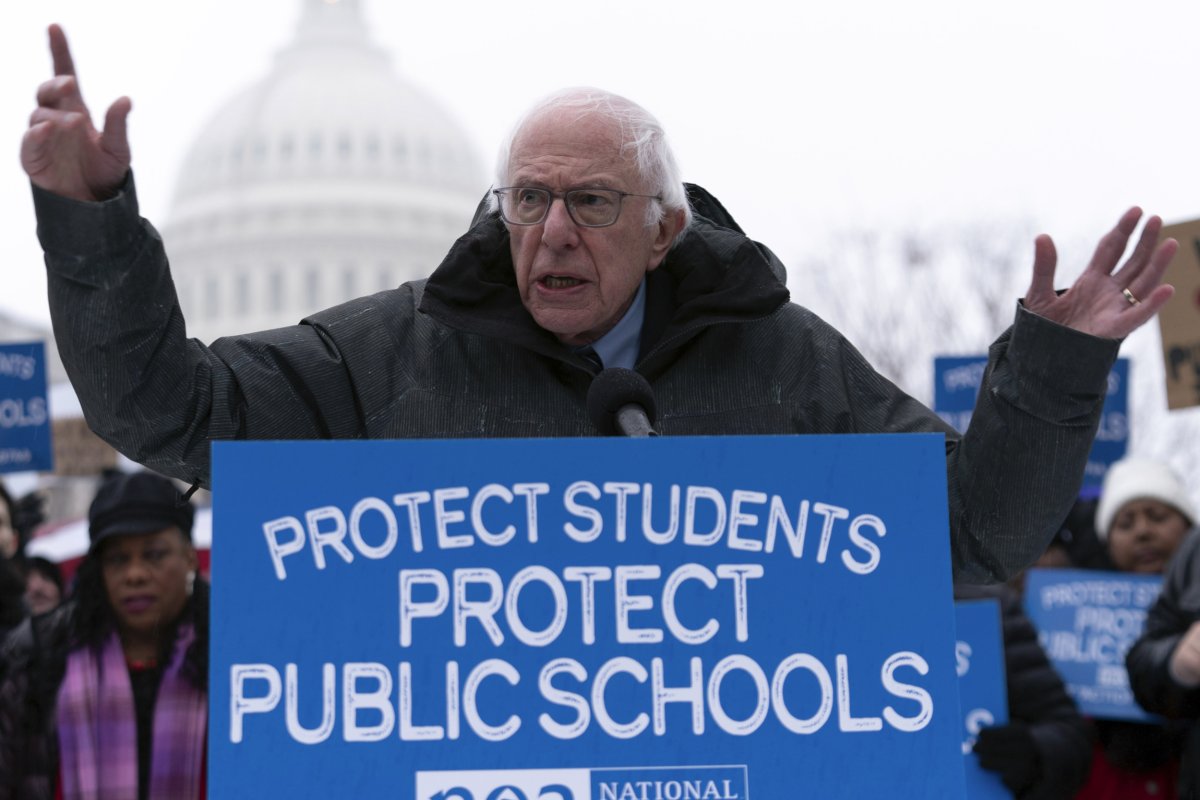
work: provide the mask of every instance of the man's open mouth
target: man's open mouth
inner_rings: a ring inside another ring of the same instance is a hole
[[[568,288],[582,284],[584,282],[578,278],[559,276],[547,276],[542,279],[542,283],[548,288],[553,289],[561,289]]]

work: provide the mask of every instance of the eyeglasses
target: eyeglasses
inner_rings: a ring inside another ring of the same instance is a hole
[[[547,217],[554,198],[563,198],[569,215],[576,224],[583,227],[605,227],[614,224],[620,215],[622,199],[626,197],[644,197],[662,201],[662,196],[631,193],[607,189],[591,188],[570,190],[564,193],[556,193],[546,189],[527,187],[505,187],[493,190],[498,199],[501,216],[506,223],[517,225],[536,225],[542,223]]]

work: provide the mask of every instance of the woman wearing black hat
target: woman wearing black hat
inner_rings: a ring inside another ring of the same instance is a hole
[[[101,487],[89,511],[90,550],[79,568],[74,596],[57,610],[25,622],[6,642],[6,673],[0,689],[0,798],[89,798],[121,800],[203,797],[207,699],[208,585],[196,575],[196,554],[190,539],[193,511],[169,481],[151,473],[116,476]]]

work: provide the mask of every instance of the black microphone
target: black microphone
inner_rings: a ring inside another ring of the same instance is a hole
[[[639,438],[659,435],[652,427],[656,414],[653,392],[647,380],[635,371],[622,368],[608,368],[601,371],[592,381],[587,394],[587,407],[589,416],[598,429],[606,435],[620,435]]]

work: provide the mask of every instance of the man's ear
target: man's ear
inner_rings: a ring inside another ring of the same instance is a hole
[[[668,213],[658,222],[656,234],[651,250],[651,256],[647,268],[647,272],[653,271],[661,264],[676,238],[685,225],[686,215],[684,210],[679,209]]]

